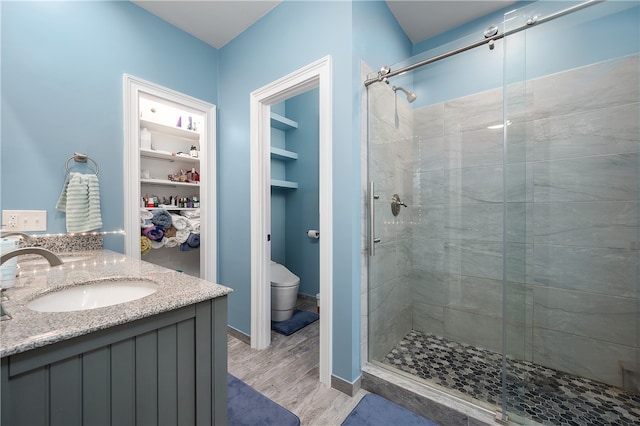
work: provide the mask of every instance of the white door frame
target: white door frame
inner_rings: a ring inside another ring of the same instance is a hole
[[[269,346],[271,339],[271,313],[270,274],[271,244],[270,156],[271,138],[270,112],[271,106],[312,89],[319,88],[319,181],[320,275],[319,280],[321,307],[320,324],[319,381],[331,386],[332,358],[332,296],[333,280],[332,171],[332,56],[327,56],[255,91],[250,94],[250,130],[251,207],[251,348],[263,349]]]
[[[202,236],[200,248],[200,278],[217,283],[217,246],[216,167],[216,106],[209,103],[124,73],[123,77],[124,99],[124,205],[125,254],[134,258],[141,259],[140,242],[140,201],[141,197],[139,181],[140,173],[139,134],[140,130],[139,121],[139,94],[146,93],[196,111],[204,116],[205,125],[200,146],[200,176],[201,222]]]

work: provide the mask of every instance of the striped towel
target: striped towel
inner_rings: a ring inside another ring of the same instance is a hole
[[[66,212],[66,222],[67,232],[85,232],[97,229],[102,227],[99,184],[97,174],[68,173],[56,207],[59,211]]]

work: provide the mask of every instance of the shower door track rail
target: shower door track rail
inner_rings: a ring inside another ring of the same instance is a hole
[[[606,1],[604,0],[589,0],[553,13],[543,17],[536,16],[529,18],[525,24],[472,43],[467,45],[413,64],[394,71],[389,71],[385,73],[379,72],[377,77],[365,80],[364,85],[368,86],[374,83],[383,81],[388,83],[387,79],[395,76],[429,64],[433,63],[486,44],[492,43],[509,35],[517,33],[538,24],[544,23],[585,8]]]

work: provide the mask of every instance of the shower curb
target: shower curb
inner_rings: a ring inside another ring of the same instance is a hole
[[[443,426],[453,425],[486,426],[495,424],[495,412],[479,407],[454,396],[445,393],[434,388],[430,388],[371,364],[365,364],[362,368],[362,389],[382,396],[406,408]]]

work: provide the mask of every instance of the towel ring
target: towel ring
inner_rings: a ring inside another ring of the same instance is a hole
[[[67,160],[65,166],[67,173],[70,173],[69,164],[71,160],[82,163],[87,163],[87,160],[91,161],[94,164],[95,168],[95,175],[98,175],[99,171],[99,167],[96,161],[91,158],[86,154],[75,152],[74,155]]]

